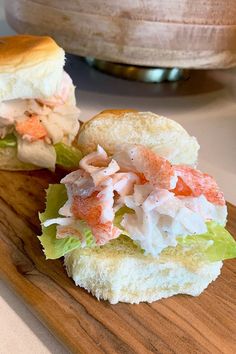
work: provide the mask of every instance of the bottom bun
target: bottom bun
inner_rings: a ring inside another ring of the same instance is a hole
[[[157,258],[150,256],[145,256],[132,242],[125,238],[119,238],[104,246],[88,249],[76,249],[65,256],[65,265],[69,276],[73,278],[75,284],[86,289],[99,299],[107,300],[113,304],[120,302],[137,303],[146,301],[151,302],[178,294],[186,294],[194,296],[198,296],[210,283],[218,277],[222,266],[222,262],[193,261],[193,258],[189,259],[178,257],[168,256]]]
[[[22,162],[17,158],[17,149],[13,147],[8,147],[6,148],[0,148],[0,170],[7,170],[11,171],[24,170],[34,170],[43,169],[40,167],[38,167],[34,165]]]

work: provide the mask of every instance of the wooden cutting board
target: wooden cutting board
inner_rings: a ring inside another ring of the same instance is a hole
[[[49,183],[57,182],[55,176],[44,171],[30,173],[24,173],[0,172],[0,274],[12,290],[17,293],[32,311],[69,350],[75,353],[165,353],[236,353],[236,347],[236,263],[232,260],[224,262],[224,266],[220,277],[200,296],[196,298],[188,296],[177,296],[150,304],[131,305],[122,303],[112,306],[108,302],[98,301],[84,290],[75,286],[72,280],[68,278],[61,261],[46,261],[36,235],[41,233],[37,216],[38,210],[44,210],[44,190]],[[229,211],[228,229],[236,236],[236,208],[228,203]]]
[[[51,35],[68,52],[76,55],[93,57],[99,59],[114,62],[146,66],[192,68],[228,68],[236,65],[236,4],[235,0],[150,0],[127,0],[123,1],[111,0],[68,0],[64,1],[46,0],[12,0],[5,1],[6,17],[11,27],[19,33],[27,33],[41,35]]]

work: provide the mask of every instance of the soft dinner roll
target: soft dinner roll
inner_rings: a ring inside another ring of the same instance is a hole
[[[52,38],[48,37],[41,37],[26,35],[19,35],[17,36],[1,37],[0,42],[0,101],[21,98],[46,98],[54,95],[62,79],[64,60],[64,50],[58,46]]]
[[[107,110],[102,112],[86,123],[83,126],[79,133],[78,142],[80,148],[85,155],[96,149],[98,144],[102,146],[109,154],[113,153],[116,145],[122,145],[126,143],[134,143],[144,145],[158,153],[161,156],[167,158],[172,164],[180,164],[195,165],[197,160],[199,145],[195,137],[190,136],[181,125],[174,121],[150,112],[139,112],[131,110]]]
[[[65,235],[74,235],[82,240],[80,245],[76,245],[68,251],[69,239],[64,251],[64,262],[68,275],[74,280],[75,284],[86,289],[99,299],[107,300],[113,304],[120,302],[137,303],[145,301],[150,302],[180,294],[199,296],[207,286],[219,276],[223,264],[222,260],[233,257],[233,238],[223,229],[224,219],[227,213],[224,199],[213,178],[189,166],[173,166],[143,147],[148,147],[169,160],[174,164],[183,164],[196,165],[199,146],[195,137],[191,137],[177,122],[149,112],[140,112],[129,110],[108,110],[101,113],[83,125],[78,138],[79,147],[85,155],[80,164],[80,169],[65,177],[61,182],[67,190],[67,200],[55,213],[56,219],[46,220],[44,226],[56,224],[55,233],[55,243]],[[175,183],[175,192],[170,185],[166,187],[153,185],[152,176],[155,180],[168,179],[171,169],[182,175]],[[46,252],[48,236],[44,229],[42,244],[48,258],[57,258],[50,244],[50,251]],[[146,173],[144,181],[132,179],[140,173]],[[83,231],[81,221],[90,227],[87,234]],[[219,243],[225,251],[220,256]],[[111,161],[103,149],[111,156],[115,153]],[[90,236],[94,237],[95,244],[91,244]],[[120,152],[115,151],[116,146],[121,148]],[[126,143],[143,145],[131,146]],[[197,187],[200,192],[194,195]],[[98,143],[102,148],[97,148]],[[217,199],[211,199],[215,195]]]
[[[150,256],[145,256],[130,240],[118,238],[103,246],[91,249],[76,249],[65,256],[65,264],[69,276],[73,278],[75,284],[84,288],[90,292],[99,299],[107,300],[113,304],[120,302],[138,303],[143,301],[150,302],[169,297],[178,294],[186,294],[194,296],[198,296],[220,273],[222,262],[195,262],[190,258],[177,259],[173,255],[157,258]]]
[[[164,252],[156,257],[146,254],[126,236],[121,236],[102,246],[91,248],[78,248],[65,255],[65,265],[69,276],[73,278],[75,284],[86,289],[99,299],[107,300],[113,304],[120,302],[138,303],[144,301],[151,302],[178,294],[188,294],[194,296],[199,295],[220,273],[222,262],[210,262],[200,256],[196,258],[189,254],[182,254],[178,251]],[[140,112],[128,110],[108,110],[99,114],[83,125],[78,138],[79,147],[86,154],[96,150],[97,144],[101,145],[108,153],[112,155],[117,145],[122,145],[127,143],[142,144],[152,149],[175,164],[183,164],[196,165],[199,146],[196,139],[190,136],[179,124],[174,121],[150,112]]]
[[[147,255],[126,236],[122,236],[100,247],[84,249],[77,248],[65,256],[65,265],[69,276],[73,278],[75,284],[86,289],[99,299],[103,299],[115,304],[119,301],[133,303],[138,303],[144,301],[150,302],[178,294],[188,294],[194,296],[199,295],[220,273],[222,262],[211,262],[201,259],[194,259],[174,253],[164,253],[157,257]],[[116,146],[128,143],[144,145],[152,149],[175,164],[183,164],[196,165],[199,146],[195,137],[191,137],[182,126],[174,121],[150,112],[140,112],[129,110],[108,110],[99,114],[83,125],[78,138],[79,147],[85,155],[95,150],[99,143],[112,156]]]

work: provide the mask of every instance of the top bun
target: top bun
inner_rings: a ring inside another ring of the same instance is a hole
[[[65,53],[63,49],[59,47],[53,39],[49,37],[44,37],[25,35],[18,35],[16,36],[0,37],[0,101],[21,98],[46,98],[51,96],[57,91],[62,79],[63,68],[65,60]]]
[[[195,137],[190,136],[181,125],[174,121],[150,112],[139,112],[132,110],[107,110],[102,112],[86,123],[83,126],[79,133],[78,141],[79,147],[85,155],[95,150],[98,144],[102,146],[109,154],[113,154],[116,146],[129,143],[134,144],[141,144],[151,149],[174,164],[179,164],[196,165],[198,155],[199,145]]]

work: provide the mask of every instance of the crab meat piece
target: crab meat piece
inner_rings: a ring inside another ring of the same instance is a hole
[[[121,171],[130,171],[142,174],[144,178],[152,184],[154,188],[165,189],[170,189],[173,184],[173,178],[175,178],[174,170],[172,166],[169,161],[159,156],[151,150],[141,145],[127,145],[121,150],[117,151],[113,157],[117,162],[121,169]]]
[[[176,186],[172,191],[178,196],[186,196],[199,197],[200,195],[204,195],[208,201],[214,204],[221,205],[225,205],[225,200],[223,194],[220,190],[215,180],[209,175],[200,171],[187,166],[174,166],[175,171],[178,179]]]

